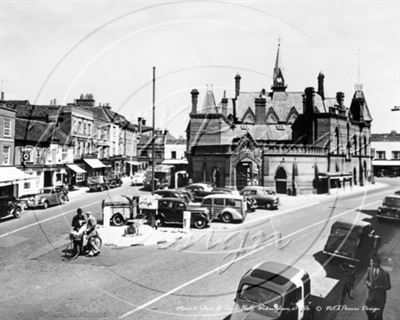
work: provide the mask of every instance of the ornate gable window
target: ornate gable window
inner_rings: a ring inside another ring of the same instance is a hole
[[[277,115],[273,109],[271,106],[271,109],[270,107],[266,116],[266,123],[269,124],[277,124],[279,121],[279,119]]]
[[[247,111],[245,113],[242,119],[242,123],[245,124],[254,124],[255,120],[255,116],[253,112],[249,107]]]
[[[298,116],[298,113],[295,107],[293,106],[290,111],[287,118],[287,124],[293,124],[296,120]]]

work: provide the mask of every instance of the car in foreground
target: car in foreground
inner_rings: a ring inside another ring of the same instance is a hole
[[[278,209],[280,205],[280,201],[279,197],[276,193],[275,191],[269,189],[262,186],[245,186],[240,192],[241,196],[251,197],[255,199],[257,203],[258,208],[262,207],[268,209]]]
[[[159,222],[160,225],[172,224],[183,225],[184,211],[189,211],[191,214],[191,226],[192,226],[198,229],[202,229],[208,226],[212,219],[209,210],[205,208],[198,206],[192,206],[187,204],[184,199],[176,198],[162,198],[158,200],[158,210],[156,218]]]
[[[370,257],[376,253],[380,243],[380,236],[376,234],[371,224],[371,223],[363,221],[356,222],[352,220],[340,219],[333,223],[328,239],[324,248],[323,253],[328,256],[334,258],[357,264],[364,264],[368,263]]]
[[[24,210],[25,206],[25,202],[24,201],[20,201],[14,198],[10,198],[9,196],[0,196],[0,218],[3,218],[11,215],[15,218],[20,218],[23,210]]]
[[[63,191],[61,187],[49,187],[41,189],[39,193],[34,195],[28,196],[26,200],[26,204],[27,208],[32,208],[41,207],[44,209],[48,208],[49,206],[56,205],[64,204],[66,201]]]
[[[233,311],[229,319],[232,320],[256,320],[267,319],[282,320],[289,319],[298,320],[311,319],[311,308],[309,307],[311,303],[311,281],[307,272],[300,268],[272,261],[267,261],[259,264],[247,271],[240,280],[234,301],[235,303]]]
[[[381,222],[384,220],[395,220],[400,221],[400,193],[399,191],[399,195],[387,196],[384,199],[381,206],[378,208],[377,215],[376,215],[379,222]]]

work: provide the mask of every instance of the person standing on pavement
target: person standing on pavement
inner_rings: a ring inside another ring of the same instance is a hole
[[[382,320],[383,312],[385,306],[386,300],[386,291],[390,290],[391,288],[390,276],[386,271],[382,269],[380,265],[381,261],[379,256],[375,255],[370,260],[370,266],[367,271],[365,278],[365,281],[368,289],[368,293],[365,305],[367,306],[366,312],[369,320]]]

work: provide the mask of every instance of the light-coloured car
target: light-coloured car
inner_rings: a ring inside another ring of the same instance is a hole
[[[230,223],[234,221],[239,221],[243,222],[245,218],[246,214],[246,209],[247,203],[244,197],[240,196],[236,196],[231,194],[213,194],[215,195],[210,195],[203,198],[201,206],[210,210],[211,216],[213,220],[220,220],[226,223]]]
[[[143,185],[145,177],[145,174],[140,172],[136,172],[132,177],[131,175],[131,186],[142,185]]]

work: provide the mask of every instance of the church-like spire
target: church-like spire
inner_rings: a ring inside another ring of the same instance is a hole
[[[271,88],[274,91],[285,91],[286,87],[285,80],[283,75],[282,60],[280,50],[280,41],[281,39],[279,37],[278,42],[278,46],[276,58],[275,65],[273,73],[273,84]]]

